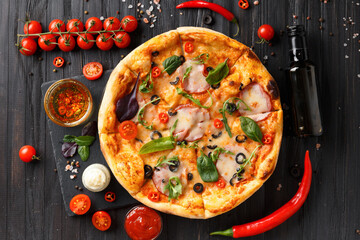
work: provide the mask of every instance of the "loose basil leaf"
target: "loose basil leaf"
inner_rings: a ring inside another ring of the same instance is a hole
[[[139,151],[139,154],[145,154],[150,153],[167,150],[176,148],[175,147],[175,145],[174,138],[171,136],[167,136],[169,137],[164,137],[150,141],[151,142],[148,142],[141,147]]]
[[[175,176],[174,176],[170,178],[168,184],[164,186],[164,191],[167,190],[169,191],[168,201],[170,201],[172,199],[177,199],[182,193],[182,186],[181,182],[179,178]],[[171,181],[174,180],[175,182],[175,184]]]
[[[184,81],[184,79],[188,77],[192,69],[192,66],[188,66],[190,67],[187,67],[184,75],[183,76],[182,81]]]
[[[211,85],[215,85],[221,82],[221,80],[225,78],[228,74],[229,72],[229,68],[227,64],[228,59],[225,60],[225,61],[217,65],[216,68],[215,68],[210,71],[209,72],[207,78],[206,76],[206,81]]]
[[[67,142],[70,143],[75,142],[75,140],[76,136],[70,135],[65,135],[63,139],[63,142]]]
[[[78,154],[79,154],[82,161],[87,161],[89,157],[90,151],[90,150],[89,146],[79,146],[78,150]]]
[[[90,136],[80,136],[75,138],[75,142],[80,146],[89,146],[94,142],[95,138],[96,137]]]
[[[151,73],[150,71],[147,75],[145,80],[143,81],[142,82],[139,87],[139,91],[143,93],[147,93],[151,92],[153,88],[153,84],[151,74]],[[150,85],[149,83],[150,80]]]
[[[92,136],[96,137],[97,131],[97,123],[96,121],[92,121],[88,123],[83,127],[82,132],[82,136]]]
[[[78,147],[78,145],[74,142],[64,142],[62,145],[62,155],[66,158],[73,157],[76,152],[76,151]]]
[[[218,172],[214,163],[212,159],[207,156],[202,152],[201,151],[201,156],[197,158],[197,167],[199,174],[201,178],[204,182],[214,182],[218,181],[218,176],[219,178]]]
[[[211,99],[211,103],[210,106],[203,106],[198,99],[193,98],[191,95],[183,91],[179,88],[177,87],[176,89],[178,94],[181,95],[186,98],[190,100],[200,107],[203,108],[207,109],[211,107],[213,104],[213,99],[211,94],[207,89],[207,91],[209,94]]]
[[[229,155],[234,155],[234,153],[230,151],[223,149],[225,148],[218,147],[210,154],[211,160],[215,163],[218,159],[220,154],[222,153],[231,154]]]
[[[171,165],[175,165],[175,163],[173,162],[178,161],[179,161],[179,160],[178,156],[173,156],[167,159],[165,158],[167,157],[163,156],[159,158],[155,166],[156,167],[161,167],[165,164]]]
[[[250,118],[246,117],[240,116],[241,126],[242,129],[247,136],[251,139],[255,141],[260,143],[261,145],[263,144],[261,140],[263,136],[262,132],[261,132],[260,128],[255,121]]]
[[[147,122],[146,120],[142,119],[144,116],[145,107],[150,104],[161,99],[160,97],[155,99],[154,99],[151,101],[145,104],[139,111],[137,117],[139,123],[146,128],[146,129],[151,130],[153,129],[153,125],[152,124],[148,126],[146,126]]]
[[[178,56],[174,55],[164,60],[164,62],[162,64],[164,68],[164,69],[162,72],[166,71],[170,76],[173,72],[175,72],[178,67],[182,65],[181,58]]]
[[[195,61],[195,64],[203,64],[208,60],[209,56],[209,54],[207,53],[203,53],[193,58],[192,60]],[[206,58],[205,60],[201,58],[203,57],[201,56],[204,56],[205,54]]]
[[[249,162],[250,164],[252,159],[255,155],[255,154],[259,147],[261,147],[261,145],[258,145],[253,151],[248,159],[245,159],[244,163],[240,165],[239,170],[238,168],[237,175],[238,177],[242,177],[241,173],[244,168],[246,167]]]

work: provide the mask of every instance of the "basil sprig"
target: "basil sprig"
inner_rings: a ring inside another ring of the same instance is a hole
[[[198,143],[202,140],[197,140],[192,143],[193,144],[187,145],[188,144],[184,141],[181,141],[180,145],[179,146],[179,147],[184,148],[190,148],[195,149],[199,148]]]
[[[203,53],[197,56],[192,59],[195,63],[196,64],[203,64],[208,60],[209,56],[209,54],[207,53]],[[206,58],[205,60],[202,58],[205,54]]]
[[[199,100],[194,98],[189,94],[185,92],[179,88],[177,86],[176,90],[179,95],[181,95],[186,98],[190,100],[200,107],[203,108],[207,109],[211,107],[213,104],[213,99],[211,94],[207,89],[207,91],[209,94],[211,99],[211,103],[210,106],[205,106],[201,104]]]
[[[94,136],[87,136],[89,135],[83,136],[78,136],[78,137],[71,135],[65,135],[63,139],[63,142],[72,143],[76,143],[78,146],[77,151],[82,161],[87,161],[89,157],[90,153],[90,148],[89,146],[94,142],[95,138]]]
[[[181,58],[178,56],[174,55],[164,60],[164,62],[162,64],[164,68],[165,69],[161,72],[165,72],[165,71],[170,75],[174,72],[175,72],[178,67],[182,65]]]
[[[152,124],[148,126],[144,124],[147,124],[147,121],[143,119],[144,115],[145,107],[150,104],[154,102],[158,101],[162,98],[159,97],[159,98],[154,99],[151,101],[145,104],[139,111],[137,117],[139,123],[147,129],[150,130],[154,129],[153,128],[153,124]]]
[[[178,199],[178,198],[182,193],[182,185],[180,180],[179,177],[175,176],[174,176],[170,178],[167,184],[164,188],[164,191],[167,190],[169,191],[168,200],[169,201],[172,199]],[[173,179],[176,182],[174,183],[173,184]]]
[[[190,73],[192,69],[192,66],[188,66],[190,67],[187,67],[184,75],[183,76],[182,81],[189,76]]]
[[[259,144],[263,145],[262,140],[263,135],[260,128],[255,121],[250,118],[246,117],[240,116],[241,126],[242,129],[247,136],[251,139],[255,141],[261,143]]]
[[[139,91],[143,93],[147,93],[151,92],[153,88],[153,84],[151,74],[151,72],[149,72],[146,77],[144,81],[142,81],[142,82],[139,86]],[[150,80],[150,85],[149,83]]]
[[[220,154],[222,153],[231,154],[229,155],[234,155],[234,153],[230,151],[223,149],[225,148],[217,147],[210,155],[210,157],[214,163],[215,162],[218,160]]]
[[[214,162],[211,158],[206,155],[201,151],[201,156],[197,158],[197,169],[201,178],[204,182],[214,182],[218,181],[218,179],[219,175],[216,167]]]
[[[165,164],[172,165],[176,165],[175,162],[180,160],[179,159],[177,155],[175,156],[173,156],[167,159],[166,156],[161,156],[158,160],[155,166],[156,167],[161,167]]]
[[[225,60],[225,61],[217,65],[216,68],[215,68],[210,71],[209,72],[207,78],[206,76],[206,81],[211,85],[215,85],[221,82],[221,80],[225,78],[228,74],[229,72],[229,68],[227,64],[228,59]]]

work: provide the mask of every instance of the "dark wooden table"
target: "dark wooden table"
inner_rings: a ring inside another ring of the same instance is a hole
[[[308,34],[310,58],[317,64],[319,97],[322,107],[321,111],[325,130],[322,137],[299,139],[291,135],[288,130],[291,120],[288,109],[285,113],[285,130],[277,168],[272,176],[257,193],[234,210],[210,220],[190,220],[170,215],[162,214],[164,226],[160,239],[226,239],[208,236],[210,232],[261,218],[274,211],[288,201],[297,190],[299,180],[291,176],[289,169],[296,163],[302,164],[305,150],[309,148],[314,170],[312,187],[307,201],[298,213],[276,229],[250,239],[360,239],[355,229],[360,229],[360,173],[359,149],[360,137],[359,95],[360,85],[360,37],[352,38],[360,29],[360,0],[328,1],[281,0],[273,1],[259,0],[260,4],[245,11],[238,8],[236,0],[215,1],[233,11],[240,22],[240,34],[235,38],[249,46],[254,45],[259,58],[266,61],[267,67],[280,86],[283,97],[287,92],[283,69],[288,65],[287,36],[280,36],[279,32],[292,24],[305,24]],[[87,18],[91,16],[114,16],[120,10],[120,17],[136,14],[136,6],[139,1],[149,8],[149,1],[92,0],[86,1],[78,0],[38,1],[22,0],[12,1],[2,1],[0,13],[0,70],[0,239],[127,239],[123,226],[124,218],[128,208],[109,211],[114,223],[108,232],[100,232],[92,226],[90,216],[68,217],[65,213],[57,174],[53,170],[55,166],[47,123],[47,117],[43,109],[40,87],[43,82],[82,74],[82,65],[90,61],[100,61],[106,70],[115,67],[123,55],[153,36],[180,26],[203,26],[202,17],[206,14],[211,14],[216,22],[211,28],[230,36],[234,34],[235,27],[219,15],[208,10],[189,9],[180,11],[174,5],[184,1],[161,0],[161,14],[154,11],[158,18],[153,29],[142,22],[137,31],[131,34],[132,42],[129,48],[124,50],[116,49],[106,52],[95,49],[88,51],[78,50],[68,53],[62,53],[58,50],[49,53],[39,52],[34,56],[27,57],[20,55],[15,46],[16,34],[23,32],[23,23],[17,19],[25,19],[25,12],[29,13],[32,19],[40,21],[45,29],[52,19]],[[275,27],[276,35],[272,46],[256,44],[258,27],[265,22]],[[25,164],[18,158],[18,151],[23,144],[34,145],[43,159],[38,163]],[[59,55],[72,63],[54,73],[52,59]],[[352,18],[355,24],[347,23],[348,17]],[[127,8],[130,3],[135,8]],[[322,23],[318,21],[320,17],[324,19]],[[85,9],[90,14],[84,15]],[[287,99],[282,97],[286,105]]]

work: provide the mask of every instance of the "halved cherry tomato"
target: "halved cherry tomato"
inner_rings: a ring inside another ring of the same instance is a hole
[[[111,225],[111,218],[109,214],[107,212],[103,211],[96,211],[92,217],[92,222],[95,228],[96,228],[101,231],[105,231],[109,229]]]
[[[223,123],[220,119],[216,119],[215,118],[214,123],[215,128],[219,128],[218,129],[223,127]]]
[[[137,127],[135,123],[131,121],[127,120],[129,121],[124,121],[120,124],[119,128],[120,136],[127,140],[131,140],[135,138],[137,135]]]
[[[105,200],[108,202],[114,202],[116,198],[116,196],[114,192],[107,192],[105,195]]]
[[[155,78],[159,77],[161,73],[161,72],[160,68],[156,67],[153,67],[152,70],[152,77]]]
[[[245,9],[249,8],[249,4],[248,0],[240,0],[238,3],[239,7],[243,9]]]
[[[95,80],[101,77],[101,76],[103,72],[103,67],[101,63],[97,62],[89,62],[91,63],[87,63],[83,68],[83,73],[85,77],[89,80]]]
[[[83,194],[78,194],[71,199],[70,203],[70,207],[71,211],[78,215],[82,215],[86,213],[90,208],[91,204],[91,200],[90,199],[87,195]]]
[[[149,200],[153,201],[154,202],[158,202],[160,200],[160,196],[159,192],[155,191],[150,191],[152,192],[149,192],[148,196],[147,196]]]
[[[30,162],[36,159],[36,160],[40,160],[40,158],[36,156],[36,152],[35,148],[29,145],[26,145],[22,147],[21,148],[19,151],[19,155],[20,159],[24,162]]]
[[[216,183],[216,186],[220,188],[224,188],[226,185],[226,183],[224,179],[220,178]]]
[[[55,59],[54,57],[53,64],[55,67],[60,67],[58,68],[62,67],[65,61],[64,60],[62,57],[56,57]]]
[[[272,142],[272,136],[269,134],[265,134],[262,139],[262,143],[265,144],[271,144]]]
[[[193,52],[194,48],[193,44],[190,42],[186,42],[184,46],[185,50],[184,48],[185,52],[189,53]]]
[[[66,107],[64,106],[60,106],[58,109],[59,114],[61,115],[65,115],[66,113]]]
[[[161,123],[167,123],[169,119],[169,117],[167,113],[163,112],[159,114],[159,118]]]

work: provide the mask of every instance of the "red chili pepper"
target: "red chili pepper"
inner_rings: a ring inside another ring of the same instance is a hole
[[[243,9],[247,9],[249,7],[249,3],[248,0],[240,0],[238,3],[239,7]]]
[[[114,202],[116,198],[116,196],[114,192],[107,192],[105,195],[105,200],[108,202]]]
[[[58,68],[62,67],[65,61],[64,60],[62,57],[56,57],[55,59],[54,57],[53,64],[55,67],[60,67]]]
[[[235,35],[233,36],[237,36],[239,32],[239,26],[238,22],[233,13],[232,13],[223,7],[217,4],[208,2],[206,1],[189,1],[180,4],[176,6],[177,9],[186,8],[206,8],[216,12],[220,14],[224,17],[229,21],[236,24],[237,26],[237,31]]]
[[[256,221],[242,225],[234,226],[231,228],[224,231],[219,231],[211,233],[210,235],[218,235],[229,236],[235,238],[245,237],[257,235],[263,233],[272,229],[279,225],[285,221],[298,211],[304,203],[308,195],[310,189],[312,176],[312,168],[309,156],[309,151],[306,151],[305,158],[304,168],[304,172],[302,180],[299,188],[297,192],[293,198],[283,206],[268,216]]]

